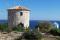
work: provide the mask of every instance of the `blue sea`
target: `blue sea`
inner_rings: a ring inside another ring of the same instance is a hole
[[[30,28],[34,28],[38,23],[38,22],[45,21],[43,20],[30,20]],[[56,21],[48,20],[52,23],[56,23],[54,22],[58,23],[60,29],[60,21]]]
[[[7,20],[0,20],[0,24],[7,23]]]
[[[41,21],[39,20],[30,20],[30,28],[34,28],[38,23],[39,22]],[[9,21],[5,20],[0,20],[0,24],[7,23]],[[53,23],[56,22],[59,24],[59,29],[60,27],[60,21],[49,21]]]

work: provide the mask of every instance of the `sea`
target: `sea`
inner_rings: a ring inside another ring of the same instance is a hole
[[[30,22],[30,27],[31,29],[35,28],[39,21],[40,22],[42,20],[30,20],[29,24]],[[0,24],[7,23],[8,23],[8,20],[0,20]],[[50,22],[54,23],[55,22],[59,24],[59,29],[60,27],[60,21],[55,21],[57,20],[54,21],[50,20]]]

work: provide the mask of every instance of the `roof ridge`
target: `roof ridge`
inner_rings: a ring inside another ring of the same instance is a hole
[[[29,9],[27,7],[23,6],[17,6],[13,7],[8,9]]]

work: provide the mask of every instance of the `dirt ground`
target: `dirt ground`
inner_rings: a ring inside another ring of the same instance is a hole
[[[15,40],[15,39],[20,37],[23,33],[24,32],[14,32],[6,33],[2,32],[2,34],[0,31],[0,40]],[[43,35],[43,36],[42,40],[57,40],[58,36],[48,35]]]
[[[2,32],[2,34],[0,31],[0,40],[14,40],[23,34],[21,33],[23,32],[14,32],[6,33]]]

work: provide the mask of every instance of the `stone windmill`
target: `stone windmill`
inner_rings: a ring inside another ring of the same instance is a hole
[[[15,6],[17,7],[9,8],[8,11],[8,25],[10,28],[14,27],[18,27],[16,26],[20,24],[22,27],[27,28],[29,27],[29,18],[30,10],[24,7],[20,6]]]
[[[29,27],[29,18],[30,10],[28,8],[21,6],[14,6],[16,7],[9,8],[8,11],[8,27],[9,27],[11,28],[16,27],[20,24],[22,28],[23,27],[25,29]]]

